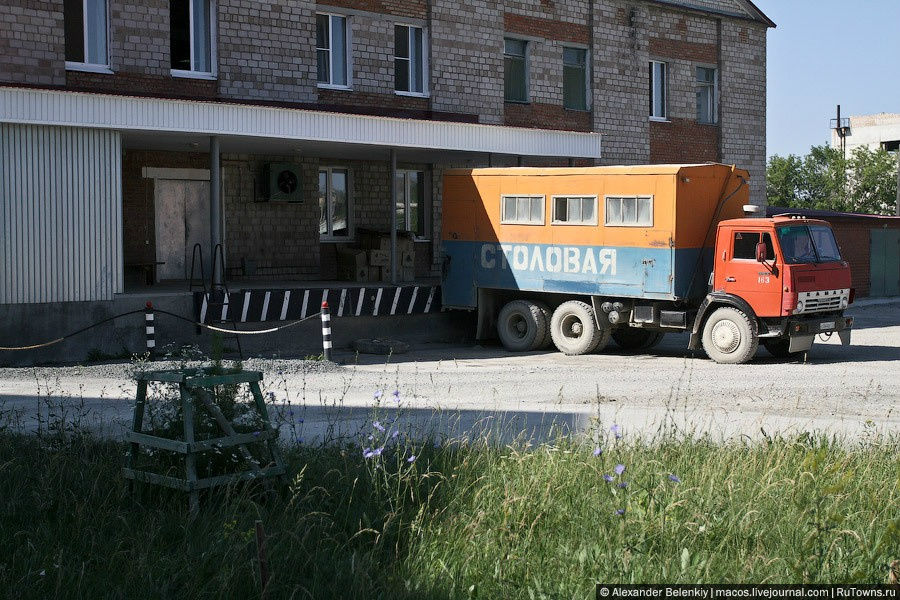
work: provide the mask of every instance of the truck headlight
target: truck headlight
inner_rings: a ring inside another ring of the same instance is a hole
[[[847,297],[846,296],[841,299],[841,308],[844,309],[848,307],[849,302]]]
[[[803,301],[798,301],[794,312],[799,313],[803,312],[804,308],[804,304]]]

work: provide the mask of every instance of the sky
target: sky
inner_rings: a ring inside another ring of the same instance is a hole
[[[842,117],[878,113],[900,113],[900,0],[754,0],[755,5],[777,24],[777,28],[769,30],[767,60],[767,155],[806,154],[811,146],[830,142],[829,120],[835,117],[836,105],[841,104]]]

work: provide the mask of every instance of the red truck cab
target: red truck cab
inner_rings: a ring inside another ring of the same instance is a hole
[[[692,347],[699,347],[701,340],[704,349],[717,362],[746,362],[761,342],[774,356],[785,356],[809,351],[816,335],[838,333],[842,343],[849,344],[852,318],[843,317],[843,312],[853,300],[849,265],[842,258],[831,228],[827,222],[790,215],[781,215],[766,219],[754,218],[725,220],[718,225],[710,292],[699,310],[691,342]]]

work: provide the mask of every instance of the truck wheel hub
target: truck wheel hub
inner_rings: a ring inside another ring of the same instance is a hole
[[[741,341],[741,335],[737,325],[732,322],[727,320],[723,320],[714,325],[711,337],[716,349],[724,353],[732,353],[737,349]]]

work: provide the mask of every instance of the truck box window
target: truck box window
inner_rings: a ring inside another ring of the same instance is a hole
[[[544,208],[545,196],[501,196],[501,224],[544,225]]]
[[[553,213],[552,224],[575,225],[597,225],[597,213],[596,208],[597,200],[597,196],[553,196]]]
[[[605,226],[653,227],[653,196],[606,196],[605,201]]]

